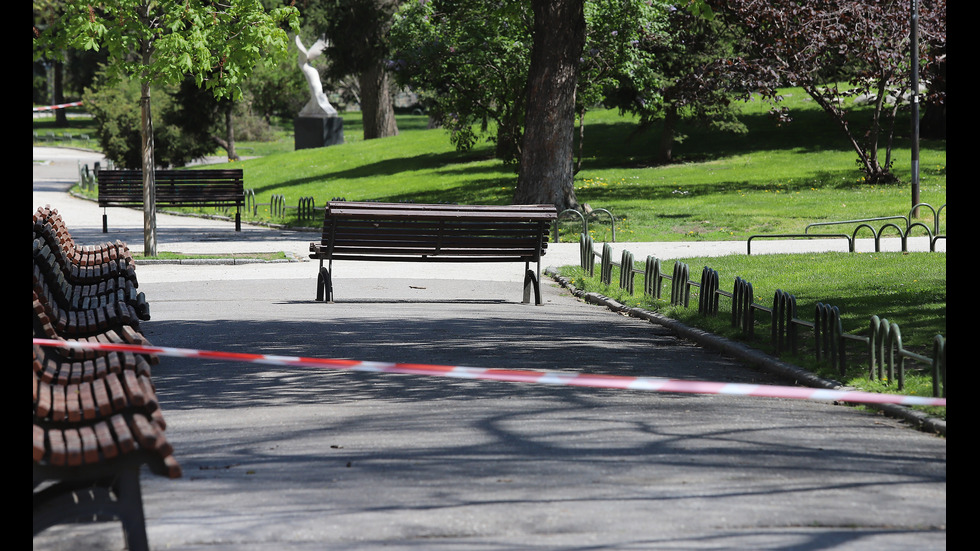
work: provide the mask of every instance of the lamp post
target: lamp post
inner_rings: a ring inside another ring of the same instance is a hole
[[[911,67],[911,99],[912,133],[911,156],[911,199],[913,208],[910,216],[917,217],[918,209],[913,207],[920,203],[919,182],[919,69],[918,34],[918,0],[910,0],[910,45]]]

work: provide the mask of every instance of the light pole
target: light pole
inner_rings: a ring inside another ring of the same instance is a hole
[[[910,216],[917,217],[918,209],[914,208],[919,202],[920,197],[919,188],[919,78],[918,27],[918,0],[910,0],[910,39],[911,75],[912,79],[911,84],[912,140],[911,149],[911,199],[913,208]]]

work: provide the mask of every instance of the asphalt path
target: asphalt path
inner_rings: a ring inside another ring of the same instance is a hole
[[[149,539],[154,549],[198,550],[361,549],[946,549],[946,441],[881,414],[824,402],[559,387],[167,358],[153,371],[159,399],[184,476],[176,481],[145,474],[142,483]],[[558,286],[545,282],[543,306],[520,305],[522,266],[486,267],[337,263],[336,304],[314,302],[316,263],[297,261],[246,265],[141,264],[136,271],[153,317],[141,327],[150,341],[160,346],[329,358],[534,369],[720,381],[786,384],[790,382],[679,338],[665,328],[580,301]],[[65,194],[82,154],[34,149],[34,209],[46,203],[60,210],[75,238],[84,243],[121,239],[137,249],[142,241],[140,212],[110,209],[110,234],[101,234],[101,209]],[[315,234],[249,226],[237,235],[231,221],[159,216],[160,250],[242,252],[285,250],[301,260]],[[34,538],[34,550],[120,549],[122,545],[118,523],[58,526]],[[549,250],[548,264],[575,263],[577,246]],[[693,254],[666,244],[629,244],[664,256]],[[702,245],[703,254],[725,254],[731,243]]]

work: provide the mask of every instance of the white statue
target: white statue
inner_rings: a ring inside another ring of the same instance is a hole
[[[321,37],[308,50],[304,47],[298,34],[294,39],[299,51],[298,63],[308,82],[311,94],[311,99],[300,112],[300,117],[317,117],[321,118],[337,116],[338,112],[330,103],[323,91],[318,71],[310,65],[310,61],[321,55],[329,43]]]

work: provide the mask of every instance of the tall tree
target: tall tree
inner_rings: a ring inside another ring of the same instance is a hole
[[[155,166],[159,168],[180,167],[215,150],[210,134],[217,125],[217,104],[210,92],[199,89],[191,78],[186,78],[179,88],[167,85],[158,85],[155,90],[153,105],[154,116],[153,141]],[[111,83],[98,79],[83,95],[83,101],[95,124],[95,136],[104,155],[120,168],[141,169],[143,157],[140,131],[140,83],[132,79],[118,80]]]
[[[518,162],[525,115],[525,94],[530,53],[533,15],[526,0],[504,0],[496,3],[479,0],[449,1],[407,2],[396,15],[392,31],[393,52],[390,64],[397,81],[419,93],[431,119],[450,132],[451,142],[460,150],[467,150],[479,140],[481,134],[489,135],[488,141],[495,143],[495,155],[506,162]]]
[[[529,71],[535,32],[535,15],[529,0],[505,0],[494,2],[479,0],[432,0],[407,3],[397,12],[392,32],[393,53],[390,64],[399,82],[420,93],[431,117],[450,132],[451,139],[458,149],[469,149],[483,136],[495,144],[497,158],[520,165],[527,110]],[[660,30],[663,11],[660,3],[613,0],[591,0],[583,4],[585,24],[585,45],[581,54],[575,84],[576,111],[581,121],[586,110],[601,102],[607,90],[624,81],[633,81],[651,62],[648,53],[641,45]],[[565,21],[557,20],[546,25],[562,25]]]
[[[39,35],[41,30],[46,28],[61,16],[61,3],[54,0],[34,0],[33,6],[34,28],[35,40]],[[46,77],[51,80],[48,87],[51,91],[47,101],[54,106],[64,103],[64,60],[56,58],[52,61],[45,63]],[[68,124],[66,110],[57,108],[54,113],[56,120],[56,126],[64,127]]]
[[[527,110],[520,166],[514,200],[518,204],[554,204],[559,211],[578,207],[573,184],[573,157],[575,97],[579,63],[585,41],[584,0],[532,0],[534,19],[533,43],[527,89]]]
[[[160,83],[177,84],[187,75],[193,75],[198,85],[211,90],[218,97],[239,96],[241,84],[260,58],[286,50],[287,38],[283,25],[295,29],[298,25],[295,8],[283,7],[266,11],[259,0],[243,0],[227,3],[210,0],[192,3],[179,0],[104,0],[96,4],[74,1],[66,2],[62,15],[35,40],[35,56],[55,54],[66,48],[108,51],[111,75],[137,78],[140,83],[142,169],[144,181],[144,253],[150,256],[156,255],[156,218],[151,87]]]

